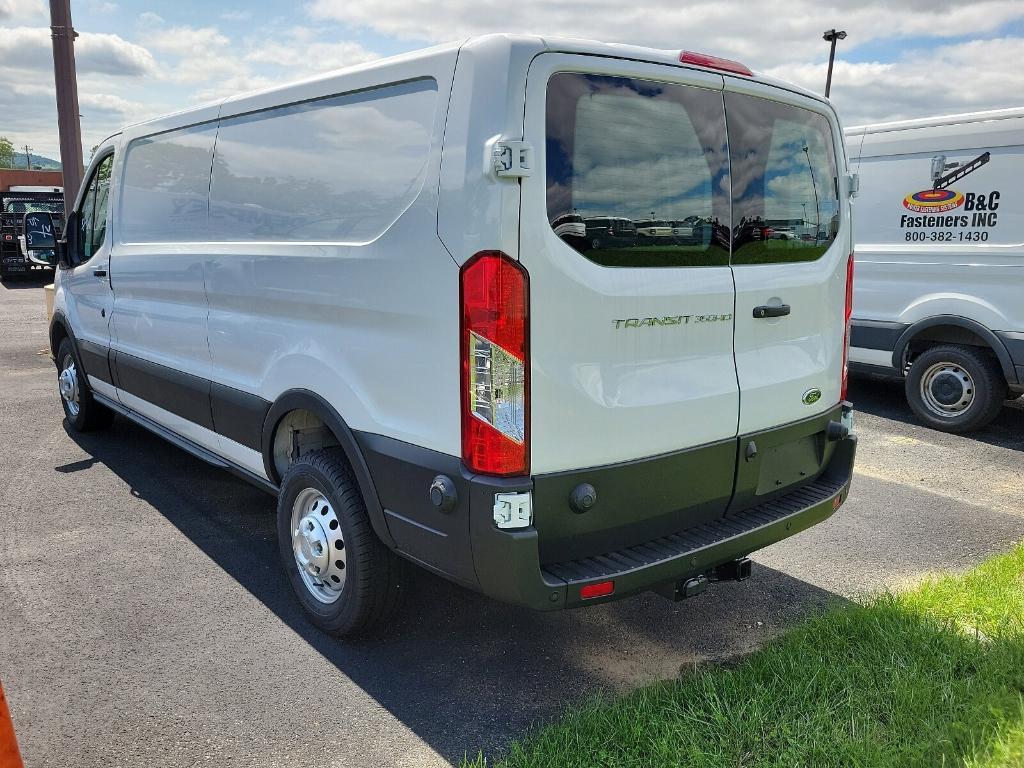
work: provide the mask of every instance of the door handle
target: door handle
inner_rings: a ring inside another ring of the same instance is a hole
[[[95,277],[101,278],[105,278],[107,275],[107,270],[102,268],[97,268],[92,271]]]
[[[758,306],[753,309],[753,317],[759,319],[773,317],[780,317],[789,315],[791,311],[790,305],[786,304],[782,304],[777,306],[772,306],[764,305]]]

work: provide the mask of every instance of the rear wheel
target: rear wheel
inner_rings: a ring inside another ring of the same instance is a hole
[[[599,250],[602,246],[602,241],[596,237],[592,239],[591,244],[593,250]]]
[[[983,427],[992,421],[999,412],[1007,393],[1007,384],[998,363],[979,347],[956,345],[942,345],[928,349],[915,359],[905,382],[906,396],[913,411],[926,424],[940,430],[957,433],[972,431]]]
[[[292,588],[311,621],[322,630],[337,636],[353,636],[383,624],[395,610],[398,602],[403,562],[385,547],[372,530],[361,495],[341,449],[331,448],[308,453],[297,460],[288,468],[283,479],[278,502],[277,524],[281,560]]]
[[[94,399],[70,338],[64,338],[59,345],[56,360],[58,376],[58,388],[61,398],[61,403],[68,423],[76,432],[86,432],[104,428],[110,425],[115,413]]]

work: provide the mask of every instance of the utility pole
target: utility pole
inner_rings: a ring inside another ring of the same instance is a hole
[[[31,160],[30,147],[26,144],[24,147],[25,153],[26,165],[26,169],[31,170]]]
[[[836,46],[837,41],[847,38],[847,33],[844,31],[839,31],[832,29],[824,32],[823,39],[830,42],[830,51],[825,92],[826,99],[830,96],[830,91]]]
[[[50,10],[60,149],[60,158],[62,166],[66,217],[70,215],[83,175],[83,161],[74,48],[74,40],[77,34],[73,29],[70,8],[70,0],[50,0]]]

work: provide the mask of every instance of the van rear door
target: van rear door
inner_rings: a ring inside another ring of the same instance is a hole
[[[520,257],[530,280],[531,466],[535,476],[612,465],[693,448],[692,457],[672,467],[675,495],[655,483],[634,489],[630,471],[602,486],[603,501],[611,502],[612,487],[620,489],[619,503],[603,503],[583,517],[565,509],[565,521],[538,520],[544,558],[545,541],[560,537],[580,544],[588,532],[611,531],[631,520],[639,524],[632,531],[619,530],[615,544],[661,531],[681,530],[699,518],[721,516],[732,493],[739,398],[733,355],[733,282],[728,260],[728,162],[720,75],[667,66],[549,53],[535,58],[528,79],[524,137],[535,149],[538,172],[522,180]],[[682,220],[700,216],[698,237],[641,241],[632,222],[645,219]],[[578,213],[588,225],[587,237],[558,236],[551,224],[568,213]],[[595,242],[595,223],[617,222],[615,237]],[[651,526],[633,518],[658,518]]]
[[[728,126],[733,198],[732,264],[736,287],[736,363],[741,395],[739,423],[740,451],[745,451],[751,437],[760,451],[759,461],[739,466],[736,506],[749,501],[748,491],[763,495],[806,480],[820,469],[826,453],[821,431],[825,425],[812,418],[833,411],[841,398],[844,358],[846,283],[851,245],[850,218],[843,197],[841,178],[846,166],[841,133],[831,110],[821,102],[750,81],[726,77],[725,103]],[[803,422],[805,429],[777,430],[781,425]],[[760,477],[744,477],[754,471]]]

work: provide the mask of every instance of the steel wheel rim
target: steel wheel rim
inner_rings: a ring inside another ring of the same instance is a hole
[[[974,402],[976,391],[975,383],[969,372],[961,366],[947,362],[940,362],[932,365],[925,371],[920,381],[920,393],[922,401],[930,412],[941,418],[953,418],[967,411]]]
[[[290,524],[292,551],[299,574],[308,591],[318,602],[329,605],[337,601],[344,590],[347,569],[346,552],[339,519],[331,504],[323,493],[314,488],[306,488],[298,494],[293,505]]]
[[[72,418],[76,418],[80,411],[80,393],[76,367],[73,357],[69,354],[64,357],[58,377],[58,383],[59,391],[66,409]]]

